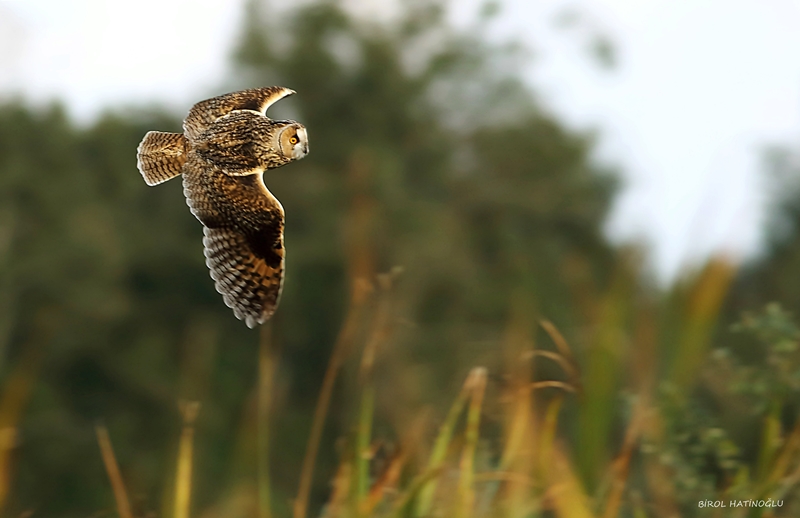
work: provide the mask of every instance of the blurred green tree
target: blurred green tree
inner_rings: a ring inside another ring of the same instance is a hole
[[[291,170],[272,172],[266,180],[287,208],[288,247],[293,256],[287,279],[287,303],[279,317],[288,349],[303,350],[295,333],[326,332],[305,343],[328,343],[340,319],[327,317],[313,330],[287,324],[302,315],[330,314],[331,301],[345,300],[346,274],[367,276],[398,264],[406,268],[402,298],[407,317],[418,326],[409,338],[422,354],[447,355],[441,348],[494,338],[507,317],[510,298],[519,289],[535,300],[540,313],[569,324],[574,295],[582,283],[606,286],[616,259],[600,230],[616,187],[613,175],[590,162],[591,136],[574,134],[541,110],[518,76],[520,53],[512,47],[492,45],[485,36],[487,19],[461,32],[447,25],[441,2],[410,2],[393,22],[383,25],[356,19],[334,2],[317,2],[285,17],[263,16],[260,2],[250,2],[244,37],[236,53],[237,77],[247,78],[234,87],[279,83],[296,89],[295,113],[309,128],[313,154]],[[348,210],[361,199],[367,206],[368,222],[348,220]],[[320,278],[339,292],[331,298],[320,292]],[[295,299],[312,305],[295,314]]]
[[[726,303],[724,319],[729,323],[750,319],[749,314],[776,302],[786,313],[787,319],[800,317],[800,163],[797,149],[787,146],[774,146],[764,151],[763,167],[766,196],[763,248],[758,255],[743,266],[733,285]],[[722,328],[718,333],[717,341],[721,348],[730,349],[751,366],[761,368],[771,376],[775,376],[775,365],[770,364],[771,353],[765,342],[754,345],[747,333],[736,333],[733,328]],[[787,429],[800,413],[800,405],[795,398],[788,398],[779,405],[778,414],[782,415],[783,428]],[[756,439],[748,427],[742,427],[738,430],[744,435],[743,442],[750,446],[745,450],[751,458],[757,456]],[[763,402],[772,402],[767,397]],[[762,415],[767,409],[762,408]]]
[[[592,136],[573,133],[540,107],[517,73],[525,54],[512,45],[493,44],[487,35],[493,8],[470,27],[458,30],[447,23],[442,1],[404,2],[393,20],[381,23],[360,19],[337,2],[322,0],[268,17],[259,1],[250,2],[228,89],[277,84],[295,88],[299,95],[275,106],[270,116],[296,118],[308,126],[312,153],[305,161],[268,174],[265,181],[286,207],[288,267],[283,301],[274,321],[274,340],[282,346],[275,442],[282,444],[272,459],[283,475],[273,482],[284,503],[294,494],[313,402],[345,309],[350,283],[400,264],[406,270],[395,300],[395,324],[380,370],[382,419],[398,423],[438,393],[446,400],[469,367],[478,362],[495,367],[504,329],[519,300],[528,309],[530,333],[539,314],[556,322],[572,340],[583,333],[579,323],[591,321],[592,305],[585,302],[608,288],[617,261],[602,234],[602,225],[617,186],[614,175],[591,162]],[[84,129],[72,122],[60,106],[37,110],[14,102],[0,108],[0,371],[4,379],[33,352],[38,379],[23,421],[11,510],[36,509],[41,515],[84,516],[111,505],[108,485],[94,438],[94,425],[99,418],[107,424],[133,495],[142,495],[140,509],[155,509],[161,488],[168,487],[179,422],[175,403],[180,398],[201,400],[195,494],[199,509],[213,501],[239,479],[253,477],[251,427],[257,334],[243,327],[217,297],[202,260],[199,225],[186,209],[178,181],[147,189],[135,169],[135,149],[146,130],[179,130],[179,120],[158,109],[109,114]],[[327,448],[318,480],[328,480],[333,472],[333,448]],[[392,365],[417,365],[412,375]]]
[[[278,83],[298,90],[293,112],[276,105],[272,116],[295,115],[308,126],[312,153],[294,168],[271,173],[264,180],[283,202],[287,215],[287,250],[291,253],[283,308],[276,319],[286,360],[296,374],[295,384],[311,389],[307,397],[315,398],[326,357],[324,344],[331,343],[341,317],[330,308],[344,304],[349,278],[370,276],[399,264],[406,271],[397,296],[397,320],[412,324],[397,327],[386,359],[382,397],[397,421],[408,423],[411,409],[431,400],[430,394],[448,394],[475,362],[498,367],[503,332],[515,301],[524,300],[531,332],[539,315],[555,320],[574,339],[591,311],[585,302],[607,288],[616,266],[615,252],[603,237],[602,226],[617,186],[614,175],[591,161],[592,136],[573,133],[540,107],[518,73],[526,54],[513,44],[495,44],[487,36],[494,10],[487,8],[472,26],[458,30],[447,24],[443,1],[406,2],[393,20],[381,23],[354,17],[336,1],[321,1],[277,16],[268,2],[250,1],[244,33],[235,55],[234,89]],[[404,369],[392,372],[391,365],[419,365],[414,378]],[[317,321],[313,329],[301,324],[311,315]]]
[[[736,312],[762,307],[772,301],[776,301],[796,315],[800,314],[800,242],[800,176],[800,164],[797,151],[787,147],[774,146],[764,152],[763,169],[765,173],[764,185],[767,191],[767,200],[764,229],[765,234],[764,247],[760,255],[744,267],[733,290],[730,305],[731,309]]]

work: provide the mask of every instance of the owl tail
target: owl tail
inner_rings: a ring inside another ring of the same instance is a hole
[[[186,139],[183,134],[150,131],[144,137],[137,150],[137,166],[146,183],[151,186],[162,183],[179,175],[186,160]]]

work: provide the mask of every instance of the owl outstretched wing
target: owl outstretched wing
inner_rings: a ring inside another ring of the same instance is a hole
[[[284,87],[274,86],[246,90],[230,93],[199,102],[192,107],[184,122],[184,133],[189,140],[193,141],[204,131],[219,118],[235,110],[245,110],[254,111],[266,116],[267,109],[273,104],[283,98],[296,93],[292,90]]]
[[[232,177],[218,171],[203,170],[210,167],[203,159],[190,159],[184,174],[184,193],[191,211],[204,225],[204,253],[211,276],[226,305],[233,309],[235,316],[243,321],[251,328],[268,320],[277,306],[282,289],[285,253],[283,243],[284,214],[280,204],[265,187],[260,175]]]
[[[282,257],[277,263],[271,265],[255,251],[247,236],[233,228],[214,228],[204,227],[204,252],[211,276],[214,280],[216,289],[223,297],[225,304],[233,310],[236,317],[245,321],[246,325],[251,328],[268,320],[276,309],[282,288],[284,262]]]

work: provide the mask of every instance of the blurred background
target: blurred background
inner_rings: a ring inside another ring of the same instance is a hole
[[[201,403],[193,429],[192,516],[296,516],[300,478],[307,481],[309,515],[710,516],[797,516],[800,511],[800,323],[800,3],[793,0],[722,2],[355,0],[144,1],[133,2],[0,0],[0,511],[6,516],[115,516],[119,511],[94,431],[107,428],[135,516],[172,515],[182,423],[178,402]],[[286,85],[299,93],[270,108],[272,118],[294,118],[308,126],[311,155],[264,178],[286,210],[287,274],[280,308],[265,330],[248,330],[221,301],[203,263],[201,227],[187,209],[178,180],[148,189],[135,167],[135,148],[148,130],[177,131],[192,103],[224,92],[264,85]],[[302,468],[325,376],[330,404],[313,477]],[[782,500],[781,508],[713,510],[699,501]]]

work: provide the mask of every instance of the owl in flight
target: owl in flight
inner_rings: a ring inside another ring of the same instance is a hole
[[[191,212],[204,226],[204,255],[216,288],[235,315],[251,328],[268,320],[276,308],[282,288],[285,256],[283,240],[284,208],[265,186],[262,176],[265,170],[277,168],[306,156],[309,151],[306,128],[293,120],[270,120],[265,113],[272,104],[296,92],[282,87],[266,87],[231,93],[199,102],[192,107],[183,124],[184,134],[149,131],[137,149],[137,165],[147,185],[154,186],[182,174],[184,193]]]

